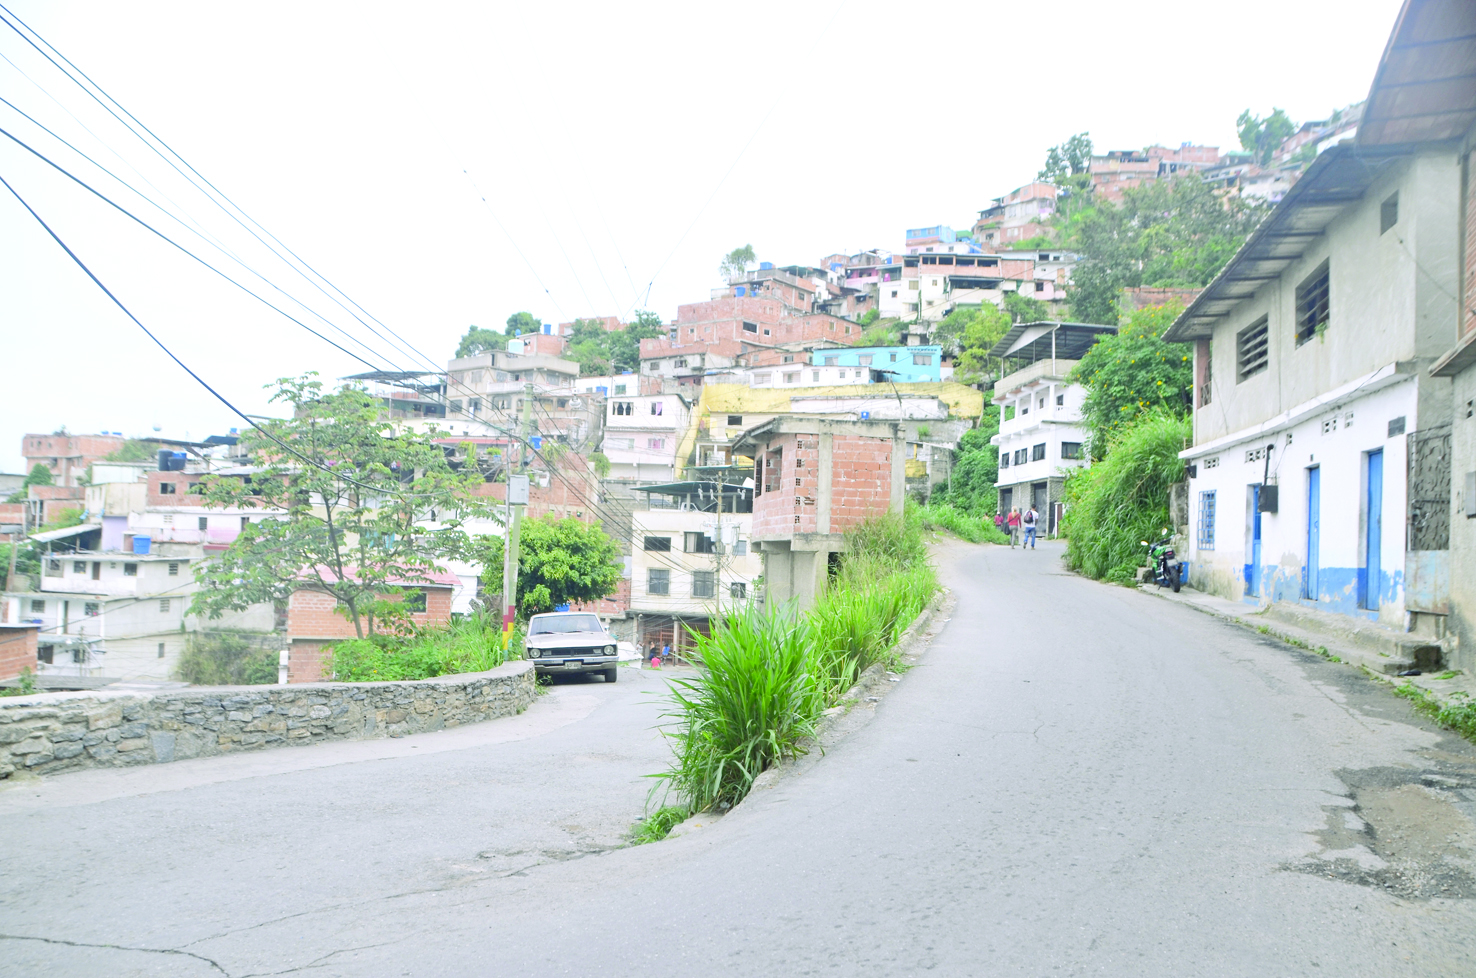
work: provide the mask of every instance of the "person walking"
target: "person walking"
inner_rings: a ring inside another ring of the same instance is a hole
[[[1005,534],[1005,515],[1002,510],[997,510],[997,511],[994,517],[994,524],[996,528],[1001,534]]]
[[[1028,543],[1030,549],[1035,549],[1039,516],[1038,512],[1032,504],[1021,519],[1024,527],[1025,543]],[[1024,549],[1024,543],[1021,548]]]
[[[1009,535],[1011,549],[1015,548],[1018,542],[1019,529],[1021,518],[1018,508],[1012,508],[1006,520],[1007,531]]]

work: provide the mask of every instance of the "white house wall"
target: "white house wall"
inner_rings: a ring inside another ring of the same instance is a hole
[[[1404,610],[1407,442],[1404,432],[1389,435],[1389,421],[1404,417],[1404,430],[1415,431],[1418,425],[1417,382],[1411,377],[1365,396],[1357,397],[1331,409],[1311,413],[1293,425],[1233,441],[1212,452],[1189,458],[1197,473],[1190,481],[1189,570],[1193,587],[1258,604],[1264,601],[1298,602],[1333,612],[1375,618],[1402,626]],[[1367,477],[1369,452],[1383,451],[1382,527],[1377,610],[1360,607],[1366,576]],[[1250,487],[1261,482],[1265,468],[1264,457],[1247,461],[1247,453],[1273,444],[1269,478],[1278,488],[1278,513],[1261,513],[1261,554],[1259,565],[1252,561]],[[1308,574],[1309,469],[1320,468],[1320,524],[1316,594],[1310,593]],[[1213,549],[1201,545],[1207,493],[1214,492]]]

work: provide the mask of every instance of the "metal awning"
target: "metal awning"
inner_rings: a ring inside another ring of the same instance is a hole
[[[1363,148],[1452,140],[1463,136],[1476,122],[1476,5],[1469,0],[1405,0],[1383,54],[1359,124],[1355,143]]]
[[[1208,338],[1215,323],[1295,263],[1343,210],[1358,200],[1389,166],[1408,154],[1401,150],[1366,150],[1341,143],[1324,151],[1205,289],[1162,336],[1172,343]]]
[[[1033,362],[1045,359],[1079,360],[1100,336],[1117,333],[1117,326],[1051,321],[1015,324],[989,352],[988,356],[1021,359]]]
[[[101,524],[81,524],[81,525],[33,534],[28,539],[38,542],[52,542],[77,536],[94,531],[100,531]]]
[[[633,491],[675,496],[715,496],[717,483],[703,481],[687,481],[651,486],[633,487]],[[722,492],[725,497],[734,496],[751,495],[753,488],[740,484],[722,483]]]

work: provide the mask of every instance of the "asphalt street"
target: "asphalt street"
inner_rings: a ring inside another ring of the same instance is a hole
[[[147,975],[543,976],[840,975],[1417,976],[1476,974],[1476,749],[1420,720],[1407,705],[1352,670],[1166,601],[1067,575],[1054,543],[1033,552],[956,544],[943,553],[944,579],[957,591],[955,614],[917,665],[874,706],[876,716],[801,773],[755,793],[727,819],[662,844],[618,848],[666,754],[655,726],[662,675],[624,670],[621,682],[561,685],[521,717],[397,741],[333,745],[116,772],[82,772],[0,790],[0,974]]]

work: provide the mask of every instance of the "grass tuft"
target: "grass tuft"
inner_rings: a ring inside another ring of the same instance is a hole
[[[666,838],[672,829],[693,813],[688,809],[675,806],[664,806],[649,815],[633,829],[631,837],[633,845],[639,845],[661,841]]]

